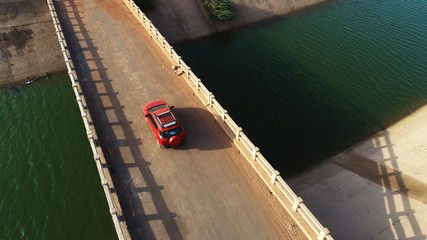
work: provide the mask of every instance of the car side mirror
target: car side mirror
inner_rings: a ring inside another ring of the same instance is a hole
[[[145,116],[145,117],[149,117],[149,116],[148,112]]]
[[[171,107],[170,105],[170,109],[174,109],[176,107],[172,105]]]

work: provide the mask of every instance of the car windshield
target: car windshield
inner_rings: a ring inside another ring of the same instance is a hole
[[[153,112],[160,109],[164,108],[168,108],[169,107],[165,104],[161,104],[163,105],[158,105],[147,110],[150,112]]]
[[[179,126],[177,127],[167,131],[161,132],[163,131],[160,131],[160,135],[163,137],[168,138],[173,136],[179,134],[182,130],[181,126]]]

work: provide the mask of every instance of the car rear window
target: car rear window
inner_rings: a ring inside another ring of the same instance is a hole
[[[160,135],[163,137],[168,138],[178,134],[181,133],[182,129],[181,126],[179,126],[177,127],[167,131],[163,131],[165,132],[160,131]]]
[[[158,105],[147,110],[150,112],[153,112],[160,109],[164,108],[168,108],[169,107],[165,104],[161,104],[163,105]]]

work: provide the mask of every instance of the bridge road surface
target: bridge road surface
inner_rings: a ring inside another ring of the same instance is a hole
[[[90,109],[99,139],[108,163],[130,233],[133,239],[273,239],[291,238],[277,234],[268,214],[257,197],[235,165],[235,159],[241,157],[233,146],[231,140],[220,127],[183,80],[171,77],[171,65],[162,61],[160,56],[152,45],[145,43],[150,41],[149,36],[121,1],[82,0],[70,1],[65,0],[54,2],[64,31],[81,85]],[[158,98],[176,106],[176,114],[183,123],[187,133],[187,138],[183,145],[175,149],[160,149],[156,144],[154,136],[142,115],[143,105]]]

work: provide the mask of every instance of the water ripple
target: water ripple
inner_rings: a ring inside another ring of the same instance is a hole
[[[73,239],[77,236],[84,236],[89,239],[108,239],[115,235],[108,209],[90,152],[84,130],[68,79],[64,76],[38,82],[31,85],[9,89],[0,90],[0,188],[2,192],[0,196],[0,211],[2,215],[0,219],[0,233],[3,239]],[[91,192],[96,197],[87,197],[86,192]]]
[[[424,0],[402,1],[369,1],[350,0],[329,3],[289,17],[234,32],[226,40],[218,36],[175,46],[184,59],[243,128],[248,135],[283,175],[290,175],[358,141],[391,124],[426,102],[427,98],[427,59],[427,6]],[[287,151],[287,158],[283,159],[276,149]],[[282,140],[271,141],[271,133]],[[253,96],[248,101],[246,96]]]

